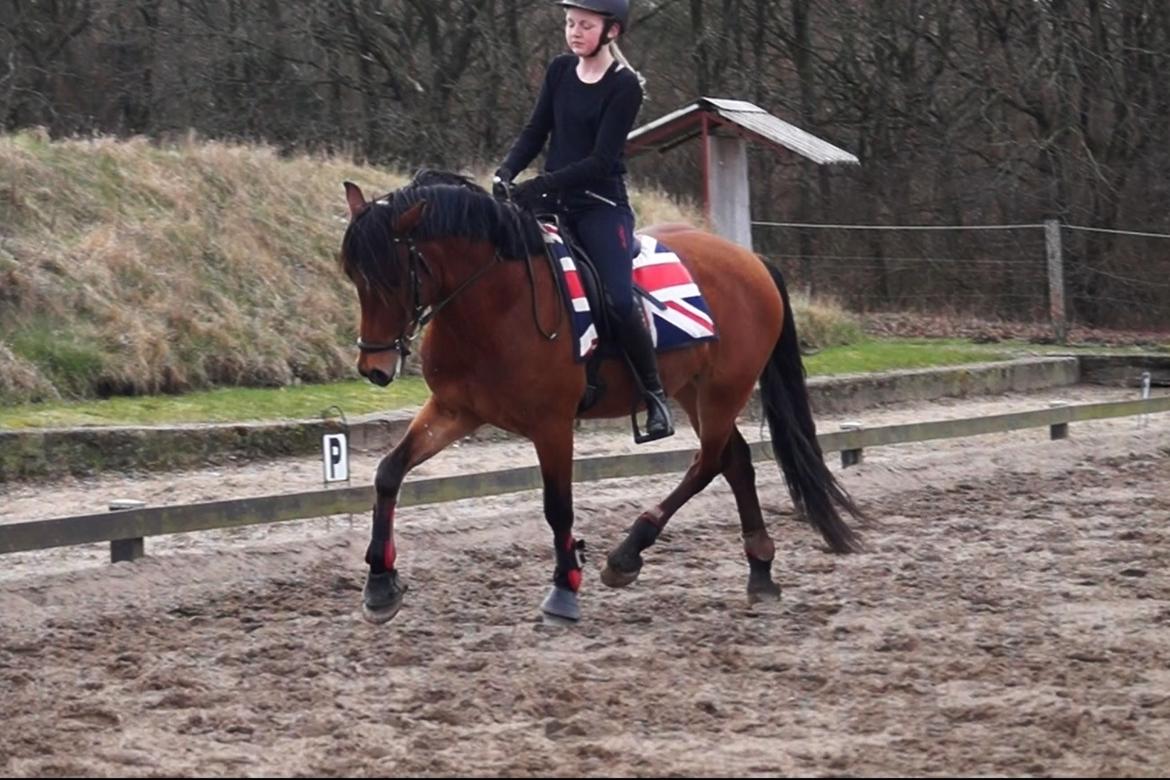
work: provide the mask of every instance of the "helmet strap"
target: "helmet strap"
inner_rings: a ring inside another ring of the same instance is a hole
[[[587,55],[587,58],[592,58],[598,55],[602,48],[613,42],[609,38],[609,33],[617,21],[611,18],[606,18],[603,25],[598,45],[591,53]]]

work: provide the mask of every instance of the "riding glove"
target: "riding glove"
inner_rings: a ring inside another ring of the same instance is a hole
[[[527,180],[511,187],[511,197],[513,202],[526,210],[535,211],[548,202],[545,198],[549,191],[547,178],[542,175]]]

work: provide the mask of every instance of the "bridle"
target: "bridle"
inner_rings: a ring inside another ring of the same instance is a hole
[[[410,287],[412,304],[410,320],[398,337],[388,342],[371,342],[359,337],[356,343],[362,353],[371,354],[389,351],[396,351],[404,361],[410,353],[410,345],[416,339],[422,328],[453,300],[498,263],[501,259],[497,250],[492,260],[479,269],[443,300],[433,305],[422,303],[420,266],[433,280],[434,274],[424,255],[418,248],[412,236],[391,236],[396,253],[399,246],[405,244],[408,257],[408,282]]]
[[[411,292],[411,311],[410,320],[398,337],[389,342],[372,342],[359,337],[355,343],[362,354],[373,354],[391,351],[397,352],[402,362],[410,353],[410,346],[426,324],[432,320],[440,311],[502,261],[498,247],[495,251],[492,260],[480,268],[441,301],[430,306],[422,301],[422,286],[420,269],[434,280],[435,276],[428,261],[418,248],[413,236],[392,235],[391,239],[396,255],[400,246],[405,245],[407,252],[408,281]],[[560,326],[566,314],[563,301],[559,294],[555,295],[558,305],[558,320],[551,333],[545,331],[538,318],[535,282],[530,253],[525,239],[525,264],[532,294],[533,316],[538,330],[543,337],[550,341],[557,339]],[[554,259],[545,251],[545,255],[553,279],[557,279]]]

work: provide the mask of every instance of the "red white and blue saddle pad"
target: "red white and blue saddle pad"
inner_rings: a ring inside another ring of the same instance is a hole
[[[689,346],[697,342],[717,339],[716,327],[707,305],[689,271],[674,252],[653,237],[637,234],[640,250],[633,263],[633,281],[666,307],[662,309],[637,294],[635,299],[643,306],[649,331],[658,352]],[[555,225],[541,223],[544,239],[563,270],[564,292],[572,317],[575,340],[574,355],[578,362],[587,360],[599,344],[598,332],[574,261]]]

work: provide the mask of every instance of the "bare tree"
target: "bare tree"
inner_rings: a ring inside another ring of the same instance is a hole
[[[641,121],[648,121],[704,95],[743,98],[860,154],[861,169],[835,174],[767,149],[752,150],[757,216],[805,221],[942,222],[1035,221],[1051,215],[1098,227],[1170,227],[1170,5],[1161,0],[882,0],[637,0],[625,50],[650,81]],[[558,11],[548,0],[45,0],[0,0],[0,120],[7,129],[43,125],[56,135],[94,131],[162,136],[194,130],[209,137],[265,141],[286,149],[334,149],[377,163],[455,167],[496,163],[526,118],[548,60],[563,50]],[[806,234],[760,244],[807,258],[824,252],[869,257],[874,269],[824,278],[836,288],[853,283],[873,301],[899,306],[930,285],[949,291],[972,283],[968,277],[907,274],[897,257],[924,252],[956,257],[972,249],[954,235],[914,244],[886,235],[819,238]],[[1067,238],[1076,311],[1101,323],[1122,316],[1114,299],[1126,298],[1170,317],[1170,304],[1133,287],[1151,274],[1135,244],[1094,232]],[[687,146],[634,170],[671,190],[698,192],[697,150]],[[1006,293],[1028,282],[1006,271],[981,286]],[[807,260],[799,270],[808,285],[818,284],[819,265]]]

